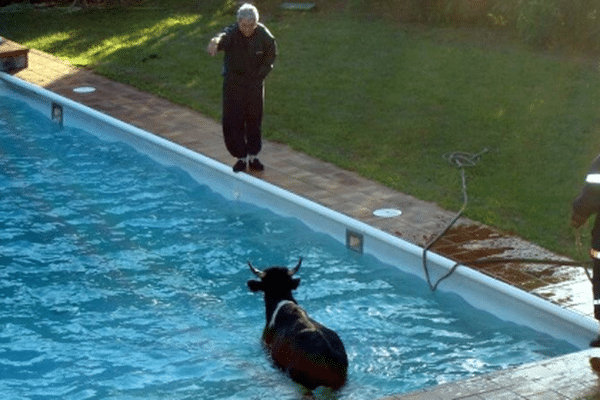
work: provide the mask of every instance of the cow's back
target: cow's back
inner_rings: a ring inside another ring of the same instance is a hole
[[[319,386],[325,386],[338,390],[346,381],[348,361],[344,346],[338,335],[333,331],[311,319],[301,307],[293,303],[289,303],[280,307],[277,314],[265,329],[264,340],[274,363],[289,374],[293,380],[305,386],[311,390]]]

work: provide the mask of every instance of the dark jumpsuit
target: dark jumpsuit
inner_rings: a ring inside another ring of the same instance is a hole
[[[593,260],[593,271],[592,286],[594,302],[594,314],[596,319],[600,321],[600,179],[600,154],[592,163],[586,178],[586,182],[580,194],[573,203],[573,214],[572,216],[573,226],[580,227],[592,214],[596,214],[595,222],[592,231],[592,239],[590,253]]]
[[[252,36],[248,37],[244,36],[236,23],[224,30],[224,34],[218,44],[218,49],[225,52],[223,71],[224,80],[223,85],[223,113],[222,122],[224,138],[226,146],[231,155],[238,158],[244,158],[248,155],[257,155],[261,149],[261,128],[263,112],[264,88],[264,80],[272,69],[277,53],[277,49],[275,39],[266,27],[259,23]]]

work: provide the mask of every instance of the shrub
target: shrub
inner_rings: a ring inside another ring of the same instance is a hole
[[[514,29],[526,43],[544,48],[549,48],[559,45],[572,47],[576,50],[590,51],[600,51],[600,2],[596,0],[314,0],[320,10],[333,11],[348,11],[359,14],[372,16],[374,15],[403,22],[414,22],[435,25],[447,25],[460,26],[476,24],[484,24]],[[273,0],[261,0],[262,3],[271,3]]]
[[[583,50],[600,50],[600,5],[597,0],[561,0],[558,6],[558,10],[560,17],[560,26],[557,27],[556,31],[559,36],[559,41],[564,41]]]
[[[600,5],[597,0],[493,0],[494,4],[490,6],[489,16],[491,21],[497,25],[507,25],[515,28],[520,36],[526,43],[543,48],[553,47],[559,45],[570,46],[577,50],[600,51]]]

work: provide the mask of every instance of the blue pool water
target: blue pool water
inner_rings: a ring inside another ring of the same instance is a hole
[[[298,220],[280,217],[250,204],[227,201],[176,168],[163,167],[124,144],[104,141],[81,130],[60,128],[24,104],[0,96],[0,392],[5,399],[84,398],[147,399],[298,399],[299,389],[269,364],[259,342],[265,318],[262,297],[249,293],[245,282],[252,277],[245,260],[261,268],[274,264],[294,265],[301,255],[305,260],[298,276],[303,279],[295,298],[317,319],[337,331],[345,343],[350,360],[349,383],[340,393],[340,399],[371,399],[446,382],[575,351],[570,345],[473,309],[454,295],[430,292],[423,281],[367,256],[360,256],[327,236],[312,232]]]

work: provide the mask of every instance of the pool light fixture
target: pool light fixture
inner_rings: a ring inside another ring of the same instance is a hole
[[[363,235],[357,232],[353,231],[349,229],[346,229],[346,244],[347,248],[361,254],[363,253],[363,245],[364,239]]]
[[[63,126],[63,107],[57,103],[52,102],[51,113],[51,121],[57,124],[62,128]]]

